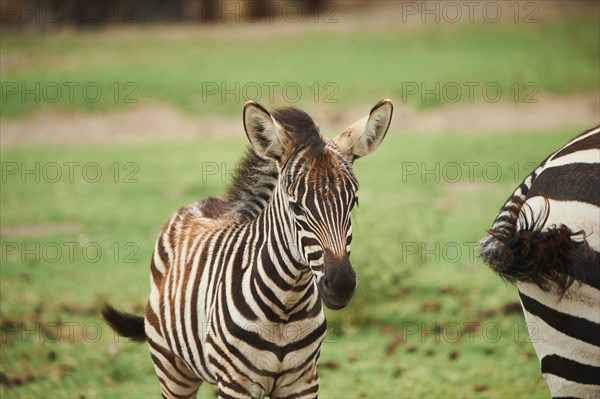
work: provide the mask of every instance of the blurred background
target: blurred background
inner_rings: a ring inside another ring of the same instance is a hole
[[[154,241],[164,221],[181,205],[223,193],[247,144],[240,118],[243,104],[252,98],[270,110],[282,106],[297,106],[312,114],[325,136],[333,137],[385,97],[396,104],[391,129],[378,152],[354,165],[360,184],[361,207],[353,212],[353,264],[360,280],[357,295],[347,309],[327,312],[329,330],[321,352],[321,398],[476,397],[549,397],[520,309],[516,289],[502,282],[476,258],[476,243],[486,232],[501,205],[523,178],[553,150],[600,120],[600,3],[596,1],[485,1],[169,0],[0,0],[0,153],[1,157],[0,302],[0,393],[6,398],[121,398],[158,397],[159,388],[146,347],[117,338],[102,322],[98,309],[107,300],[130,312],[142,313],[149,290],[149,263]],[[204,385],[198,397],[214,397],[213,387]]]

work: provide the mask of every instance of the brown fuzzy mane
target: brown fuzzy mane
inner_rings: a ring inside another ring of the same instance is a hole
[[[275,161],[258,156],[252,148],[248,148],[237,169],[232,182],[226,191],[225,198],[230,204],[232,210],[247,219],[255,219],[265,207],[270,199],[278,178],[278,170]]]

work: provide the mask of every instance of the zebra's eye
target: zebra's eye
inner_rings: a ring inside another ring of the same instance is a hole
[[[351,210],[356,206],[357,208],[359,205],[359,201],[358,197],[355,197],[350,207],[350,211]]]
[[[297,203],[293,201],[289,201],[289,204],[290,208],[294,214],[299,215],[303,215],[304,213],[304,211]]]

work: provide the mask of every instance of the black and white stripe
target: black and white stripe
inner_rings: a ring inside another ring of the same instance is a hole
[[[480,243],[481,256],[492,269],[505,279],[516,283],[533,345],[540,360],[542,373],[547,382],[553,397],[600,398],[600,126],[580,135],[551,155],[525,179],[502,208],[488,233]]]
[[[151,264],[151,290],[144,321],[145,331],[140,331],[140,319],[107,306],[103,313],[110,325],[122,335],[148,342],[153,363],[165,398],[193,398],[203,380],[217,385],[219,398],[256,398],[269,397],[304,398],[317,397],[318,383],[317,365],[326,326],[322,303],[333,309],[343,308],[351,299],[357,283],[349,259],[351,236],[350,213],[357,200],[358,185],[352,170],[352,161],[377,149],[388,128],[392,107],[390,101],[382,101],[363,119],[333,140],[324,139],[308,115],[296,109],[279,110],[272,115],[255,103],[246,104],[244,116],[246,132],[255,152],[247,156],[233,186],[224,199],[211,198],[180,209],[166,224],[157,241]],[[256,157],[268,159],[265,163]]]

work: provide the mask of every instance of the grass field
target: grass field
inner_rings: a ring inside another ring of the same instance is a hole
[[[521,103],[538,99],[540,92],[564,94],[582,91],[596,92],[599,88],[598,18],[592,14],[588,16],[527,25],[503,24],[449,24],[416,31],[342,30],[252,35],[242,31],[234,35],[236,27],[224,27],[216,32],[188,29],[174,33],[167,29],[144,29],[121,32],[89,33],[22,36],[4,32],[0,54],[5,61],[1,80],[4,86],[3,117],[16,117],[37,109],[93,111],[121,108],[135,104],[162,101],[195,115],[239,114],[239,105],[249,99],[280,103],[288,99],[300,107],[316,103],[346,107],[355,103],[363,104],[366,99],[401,98],[404,102],[422,108],[453,102],[476,102],[498,100]],[[426,90],[443,93],[437,96],[425,94]],[[27,90],[35,91],[41,95],[27,94]],[[467,85],[477,83],[471,90]]]
[[[331,328],[322,351],[322,397],[456,397],[547,396],[516,300],[516,293],[473,258],[474,244],[484,233],[505,197],[533,164],[576,132],[559,131],[527,135],[511,134],[489,137],[435,135],[424,137],[398,132],[389,135],[377,154],[356,164],[356,172],[361,184],[361,206],[353,213],[355,238],[352,259],[359,278],[359,292],[347,310],[327,313]],[[163,221],[179,206],[207,196],[221,193],[244,145],[244,140],[210,140],[167,144],[87,146],[10,149],[2,152],[3,164],[40,165],[39,184],[35,174],[6,174],[1,204],[3,254],[1,274],[3,335],[2,372],[24,385],[3,392],[3,397],[152,397],[157,388],[146,347],[116,339],[99,318],[98,309],[105,299],[138,313],[143,308],[148,292],[148,266],[154,240]],[[55,182],[56,174],[47,165],[62,165],[62,177]],[[79,162],[71,178],[66,172],[69,162]],[[206,385],[201,394],[210,397],[211,389]],[[96,183],[96,170],[102,170],[102,177]],[[72,260],[67,245],[74,247]]]
[[[360,207],[353,212],[352,262],[358,276],[358,292],[345,310],[327,312],[329,331],[321,351],[321,398],[476,397],[549,397],[513,288],[508,286],[476,259],[476,245],[513,189],[544,157],[588,125],[540,131],[482,131],[480,135],[457,132],[420,134],[401,130],[391,131],[376,154],[355,164],[360,185]],[[37,34],[3,31],[0,46],[3,120],[19,121],[39,111],[69,116],[73,113],[115,114],[146,103],[169,104],[190,115],[239,115],[244,99],[206,93],[208,84],[236,85],[295,82],[304,91],[296,106],[350,108],[391,96],[420,109],[442,105],[430,96],[408,95],[406,83],[431,85],[463,82],[496,83],[503,88],[502,101],[523,103],[525,91],[515,101],[511,87],[532,82],[539,93],[564,94],[599,92],[598,18],[592,13],[528,25],[502,24],[456,24],[392,30],[348,28],[323,30],[295,28],[278,35],[250,34],[225,27],[201,29],[147,26],[134,29]],[[164,222],[179,206],[222,193],[246,144],[240,120],[238,136],[165,142],[85,144],[78,141],[46,146],[28,143],[1,148],[0,391],[2,398],[157,398],[158,385],[146,347],[117,338],[102,322],[98,309],[106,300],[128,311],[142,313],[149,290],[149,262],[155,238]],[[287,104],[280,89],[271,100],[264,91],[261,102],[269,108]],[[88,83],[100,87],[102,94],[93,102],[80,91]],[[205,384],[198,397],[214,397],[213,388]],[[67,87],[76,87],[71,99]]]

